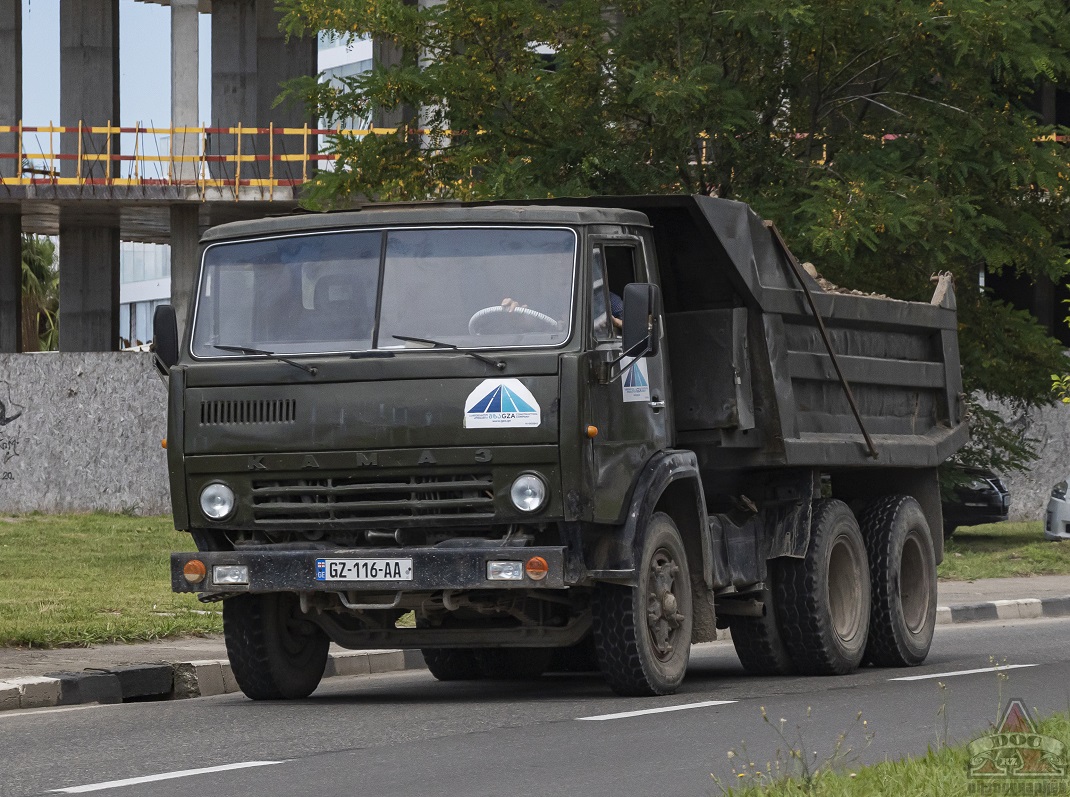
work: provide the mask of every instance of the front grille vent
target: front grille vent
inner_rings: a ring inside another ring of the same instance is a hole
[[[224,400],[202,401],[200,409],[200,425],[293,423],[296,419],[296,401],[292,399],[280,399],[278,400]]]
[[[254,521],[263,524],[279,524],[296,521],[318,523],[351,520],[391,523],[420,518],[447,516],[455,520],[479,521],[494,517],[493,478],[488,474],[448,476],[409,476],[349,477],[255,481],[252,486]]]

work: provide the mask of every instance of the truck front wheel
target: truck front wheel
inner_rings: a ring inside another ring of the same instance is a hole
[[[254,700],[295,699],[307,697],[315,690],[323,676],[328,655],[329,639],[320,628],[303,616],[296,595],[289,593],[270,593],[266,594],[244,594],[225,599],[223,607],[224,637],[234,677],[245,695]]]
[[[849,507],[840,500],[828,499],[814,502],[809,544],[804,559],[784,558],[781,563],[781,576],[777,586],[780,629],[795,668],[801,675],[847,674],[859,665],[866,647],[870,614],[871,590],[866,548],[855,517]]]
[[[881,499],[869,507],[859,518],[869,555],[873,599],[865,661],[878,666],[902,667],[920,664],[926,658],[934,635],[937,598],[937,577],[934,550],[929,527],[921,507],[914,498],[902,494]]]
[[[639,563],[638,584],[633,587],[604,583],[596,584],[592,603],[594,643],[601,670],[612,688],[617,694],[642,696],[670,694],[678,688],[683,679],[689,659],[692,628],[692,596],[687,560],[680,534],[671,518],[664,513],[654,513],[649,524]]]

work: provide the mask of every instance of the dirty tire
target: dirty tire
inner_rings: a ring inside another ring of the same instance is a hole
[[[776,587],[779,627],[797,673],[809,675],[845,674],[858,667],[865,651],[869,624],[871,591],[866,549],[855,517],[847,505],[838,500],[827,499],[814,502],[810,539],[805,557],[801,559],[785,558],[781,561],[781,577]]]
[[[780,577],[778,560],[770,560],[767,564],[767,580],[761,598],[765,606],[765,614],[761,617],[727,616],[733,644],[740,662],[747,673],[757,675],[787,675],[795,672],[792,660],[781,634],[777,620],[779,612],[777,611],[775,586]]]
[[[551,648],[487,648],[475,650],[475,658],[483,677],[490,680],[507,681],[521,681],[538,679],[546,670],[555,651]]]
[[[671,694],[678,688],[685,674],[689,657],[692,626],[692,596],[686,554],[678,531],[670,516],[655,512],[648,526],[638,565],[638,587],[601,583],[596,585],[592,603],[594,644],[600,668],[611,687],[617,694],[639,696]]]
[[[930,648],[935,628],[937,600],[937,572],[930,530],[923,511],[915,498],[903,495],[894,495],[879,500],[870,506],[859,519],[868,552],[872,590],[872,606],[869,624],[869,637],[863,661],[882,667],[914,666],[924,662]]]
[[[314,691],[322,678],[328,657],[329,639],[321,628],[301,616],[297,596],[290,593],[269,593],[265,594],[245,594],[226,599],[223,605],[224,636],[229,659],[235,679],[245,695],[254,700],[298,699],[306,697]]]
[[[474,650],[466,648],[449,649],[445,648],[434,648],[432,649],[421,649],[426,665],[433,676],[440,681],[479,680],[482,676],[482,672],[477,661]]]

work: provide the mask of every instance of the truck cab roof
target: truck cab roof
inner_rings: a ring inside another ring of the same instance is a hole
[[[476,225],[596,225],[605,224],[649,227],[650,222],[645,214],[634,210],[598,207],[524,205],[465,206],[459,203],[445,202],[366,206],[359,209],[326,213],[311,213],[235,222],[217,226],[207,231],[202,238],[203,243],[258,236],[367,227],[410,225],[448,226],[453,224]]]

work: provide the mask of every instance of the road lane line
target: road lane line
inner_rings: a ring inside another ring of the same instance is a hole
[[[715,700],[694,703],[624,712],[575,718],[581,721],[600,721],[627,718],[645,715],[724,705],[739,702],[734,700]]]
[[[180,778],[203,774],[280,764],[285,761],[249,761],[203,768],[177,771],[152,775],[51,790],[54,793],[62,793],[73,794],[90,792],[120,787]]]
[[[1038,664],[1017,664],[1013,665],[1003,665],[991,667],[950,672],[931,674],[891,678],[887,680],[891,681],[913,681],[957,676],[981,673],[994,672],[1013,669],[1034,667]]]

